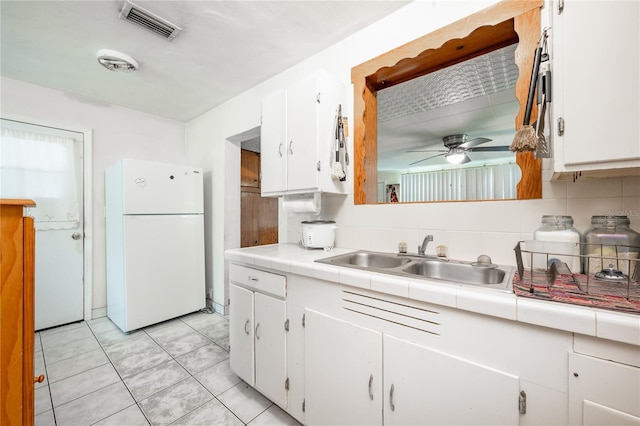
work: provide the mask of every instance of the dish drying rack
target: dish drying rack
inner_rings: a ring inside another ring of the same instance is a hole
[[[545,286],[549,294],[562,292],[568,300],[585,294],[591,300],[599,298],[604,301],[622,298],[635,303],[640,302],[640,260],[638,255],[640,247],[589,243],[550,243],[552,251],[530,249],[526,246],[540,241],[519,241],[514,249],[519,277],[518,287],[521,291],[525,289],[531,294],[535,293],[536,289]],[[576,257],[584,272],[570,270],[568,263],[575,264]],[[572,252],[587,253],[579,255]],[[564,249],[556,250],[563,245]],[[561,294],[558,298],[564,298]]]

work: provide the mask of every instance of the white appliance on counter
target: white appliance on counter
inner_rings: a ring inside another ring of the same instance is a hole
[[[201,168],[136,160],[124,159],[110,166],[105,172],[106,230],[107,316],[122,330],[127,332],[205,308],[206,303],[204,253],[203,172]]]

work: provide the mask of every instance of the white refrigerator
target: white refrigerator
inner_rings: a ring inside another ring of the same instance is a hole
[[[122,331],[127,332],[202,309],[206,306],[204,251],[203,180],[203,169],[193,167],[137,160],[123,159],[108,167],[105,174],[107,303],[107,315]]]

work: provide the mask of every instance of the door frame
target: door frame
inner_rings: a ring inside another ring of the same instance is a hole
[[[85,321],[92,319],[93,267],[93,211],[92,207],[93,193],[92,189],[93,179],[92,159],[93,157],[93,140],[92,129],[88,129],[84,126],[62,123],[56,123],[51,121],[29,117],[8,113],[3,113],[0,117],[4,119],[44,127],[48,127],[83,134],[83,232],[84,236],[83,247],[83,317]]]

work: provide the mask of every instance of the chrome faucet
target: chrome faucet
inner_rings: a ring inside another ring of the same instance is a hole
[[[428,233],[424,239],[421,246],[418,246],[418,255],[422,255],[421,256],[425,255],[426,249],[429,242],[433,241],[433,235],[429,234]]]

